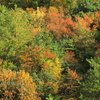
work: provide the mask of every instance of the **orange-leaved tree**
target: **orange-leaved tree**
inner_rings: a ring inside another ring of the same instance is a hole
[[[93,19],[90,17],[88,17],[90,16],[85,14],[83,18],[79,17],[76,17],[76,23],[75,30],[76,28],[76,33],[75,33],[73,38],[75,43],[75,46],[80,48],[89,47],[93,44],[95,43],[95,39],[94,38],[95,34],[94,30],[96,30],[94,26],[91,30],[91,27],[90,27],[93,22]]]
[[[67,69],[69,70],[65,73],[64,78],[64,82],[60,85],[61,87],[61,93],[64,95],[70,95],[74,97],[78,96],[77,93],[79,92],[76,90],[80,88],[80,80],[82,80],[82,76],[81,78],[77,73],[76,70]]]
[[[50,49],[47,49],[39,46],[35,46],[33,49],[30,47],[26,49],[28,50],[20,60],[20,65],[21,63],[20,69],[23,69],[29,72],[35,71],[33,70],[35,69],[37,69],[35,70],[40,71],[42,67],[42,66],[46,61],[48,59],[53,59],[57,56],[55,54],[50,51]]]
[[[74,32],[75,34],[74,30],[75,24],[71,17],[66,18],[64,14],[63,10],[60,6],[59,11],[58,9],[54,7],[50,7],[47,14],[46,13],[45,19],[47,23],[47,27],[52,33],[58,37],[62,37],[63,35],[67,34],[71,36],[73,36]]]
[[[66,61],[72,63],[77,63],[78,61],[75,57],[75,53],[72,51],[68,51],[67,49],[65,57],[64,56],[63,61]]]

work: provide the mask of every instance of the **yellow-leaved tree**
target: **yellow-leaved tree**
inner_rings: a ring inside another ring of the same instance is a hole
[[[32,77],[28,74],[30,73],[27,73],[23,70],[21,70],[18,72],[15,71],[2,69],[1,71],[0,69],[0,100],[41,100],[41,99],[36,91],[37,87],[35,83],[34,84]]]
[[[44,11],[41,10],[41,8],[37,7],[37,10],[35,10],[32,8],[26,8],[26,12],[30,15],[30,18],[32,26],[31,33],[32,31],[33,35],[37,35],[40,31],[41,33],[42,28],[44,24],[44,19],[43,19],[45,15]]]
[[[54,93],[57,93],[61,82],[60,80],[62,76],[61,74],[63,70],[62,66],[60,62],[59,58],[55,57],[57,58],[51,60],[50,58],[50,60],[48,59],[44,64],[42,67],[42,70],[47,70],[48,73],[52,73],[51,74],[55,81],[49,81],[43,84],[48,87],[48,86],[52,88]]]

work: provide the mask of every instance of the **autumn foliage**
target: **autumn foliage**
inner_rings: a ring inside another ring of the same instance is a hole
[[[12,0],[4,1],[6,0],[1,0],[4,5],[0,5],[0,100],[59,100],[73,100],[71,99],[80,100],[98,100],[100,97],[99,92],[100,86],[100,73],[99,75],[100,64],[100,12],[98,11],[99,7],[98,0],[92,0],[93,2],[89,0],[79,1],[81,0],[50,0],[52,1],[46,0],[43,1],[39,0],[27,0],[20,2],[16,0],[16,2]],[[14,4],[18,4],[18,8],[16,5],[12,8],[13,4]],[[22,8],[19,7],[23,4]],[[9,7],[3,6],[5,5]],[[89,94],[93,94],[92,96]]]
[[[71,18],[66,18],[64,15],[64,13],[61,7],[60,7],[58,11],[58,9],[54,7],[50,7],[48,13],[47,12],[45,19],[46,17],[46,22],[48,23],[47,28],[52,32],[54,33],[52,34],[58,35],[56,36],[61,37],[66,34],[67,34],[71,36],[73,36],[74,32],[74,28],[75,24],[72,20]]]
[[[30,73],[26,73],[24,70],[20,70],[19,72],[12,71],[10,70],[6,70],[4,69],[0,71],[0,82],[1,80],[0,86],[1,90],[0,88],[0,94],[1,100],[9,100],[7,99],[12,100],[16,99],[23,100],[33,100],[33,99],[37,100],[41,100],[39,97],[38,93],[36,91],[37,86],[36,85],[33,81],[32,77],[28,74]],[[9,77],[8,75],[9,73]]]

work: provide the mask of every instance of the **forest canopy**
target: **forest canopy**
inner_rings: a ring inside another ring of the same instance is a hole
[[[100,100],[100,0],[0,0],[0,100]]]

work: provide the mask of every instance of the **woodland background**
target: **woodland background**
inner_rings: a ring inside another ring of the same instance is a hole
[[[0,100],[100,100],[100,0],[0,0]]]

